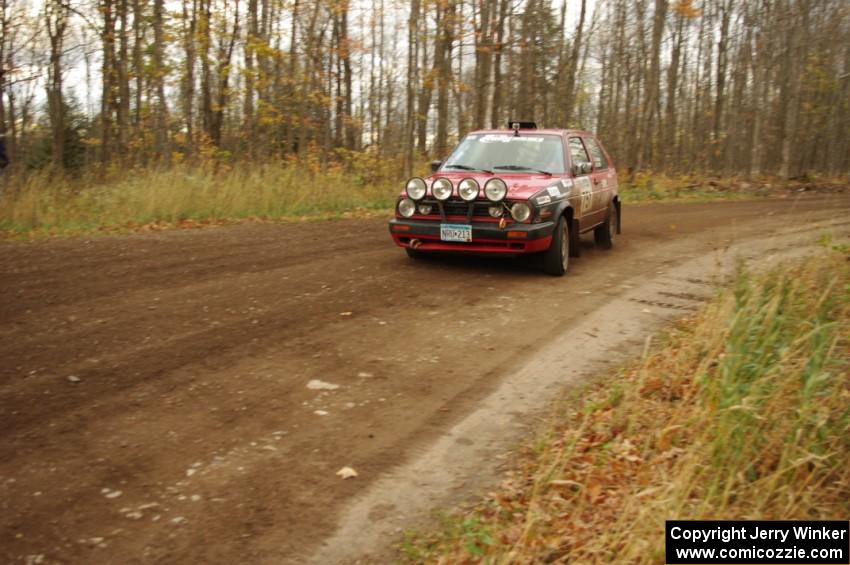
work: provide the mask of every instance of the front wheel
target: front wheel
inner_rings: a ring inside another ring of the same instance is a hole
[[[569,224],[565,218],[561,216],[552,237],[552,241],[550,247],[545,251],[543,256],[544,270],[547,274],[554,276],[563,276],[568,271],[570,252],[570,241]]]
[[[597,244],[606,249],[612,249],[618,228],[618,210],[616,204],[612,202],[609,208],[608,214],[605,222],[594,230],[594,237]]]

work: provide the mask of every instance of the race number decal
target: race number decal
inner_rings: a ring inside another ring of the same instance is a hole
[[[588,212],[592,207],[593,195],[591,184],[588,177],[580,177],[575,180],[575,186],[579,189],[581,197],[581,213],[584,214]]]

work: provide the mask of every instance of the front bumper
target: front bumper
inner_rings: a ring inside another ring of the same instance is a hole
[[[510,224],[502,230],[496,223],[472,222],[472,242],[446,242],[440,240],[440,221],[428,220],[411,220],[396,218],[389,222],[389,231],[395,243],[401,247],[413,248],[420,252],[437,251],[483,253],[518,254],[542,252],[549,248],[555,226],[554,222],[546,222],[530,224]],[[516,237],[518,232],[526,235],[523,237]]]

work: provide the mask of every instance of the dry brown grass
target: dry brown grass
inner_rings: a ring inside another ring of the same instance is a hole
[[[242,219],[270,219],[338,216],[358,210],[391,210],[400,184],[393,163],[357,164],[350,167],[278,162],[262,164],[242,164],[231,168],[209,163],[197,165],[177,165],[165,170],[146,169],[114,170],[99,178],[84,176],[80,178],[53,175],[46,171],[5,179],[0,196],[0,231],[9,234],[65,234],[135,228],[148,225],[178,225],[205,222],[227,222]]]
[[[848,178],[809,177],[790,180],[784,180],[774,176],[766,175],[758,177],[718,176],[701,173],[674,175],[668,175],[646,171],[631,175],[626,171],[619,171],[620,192],[624,202],[632,203],[680,201],[702,202],[720,200],[736,200],[775,197],[783,198],[803,192],[824,192],[828,193],[848,190]]]

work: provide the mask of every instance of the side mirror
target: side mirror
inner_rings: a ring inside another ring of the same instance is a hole
[[[571,169],[573,176],[578,176],[582,174],[582,168],[580,164],[573,164],[571,168]]]
[[[582,163],[581,168],[582,166],[582,172],[585,174],[590,173],[592,170],[592,164],[589,162],[584,162],[586,163]]]
[[[444,161],[439,160],[435,160],[430,163],[432,173],[433,172],[437,172],[440,167],[442,166],[443,162]]]

